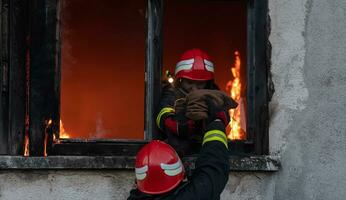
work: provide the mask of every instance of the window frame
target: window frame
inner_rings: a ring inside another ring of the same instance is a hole
[[[0,154],[11,155],[23,155],[23,146],[26,127],[26,112],[25,107],[26,107],[24,99],[26,98],[26,70],[27,58],[26,60],[28,39],[27,37],[28,27],[26,19],[28,15],[27,11],[28,3],[27,1],[14,0],[2,0],[0,3],[1,14],[0,33],[0,50],[1,54],[0,67],[0,76],[1,80],[0,85],[1,90],[0,103],[0,145],[2,146],[0,149]]]
[[[57,139],[58,137],[60,118],[60,82],[61,76],[60,53],[59,13],[59,2],[55,0],[40,1],[36,1],[31,8],[31,20],[37,22],[32,24],[31,30],[36,31],[31,34],[32,45],[31,44],[30,89],[31,89],[29,107],[30,111],[30,148],[30,155],[40,156],[45,155],[43,147],[47,146],[46,153],[49,155],[135,155],[138,150],[148,141],[154,128],[154,111],[156,95],[159,88],[154,84],[160,76],[155,69],[160,65],[160,57],[158,52],[162,49],[161,45],[158,41],[162,34],[157,25],[161,23],[158,10],[162,10],[162,3],[158,0],[149,0],[147,4],[147,21],[148,25],[147,32],[146,48],[145,93],[145,121],[144,140],[128,140],[106,139],[89,140],[75,139],[60,139],[56,142],[53,142],[53,133]],[[44,137],[48,138],[46,146]],[[48,124],[49,119],[52,119],[52,123]],[[51,99],[46,99],[48,95]]]
[[[269,115],[268,104],[274,92],[274,87],[270,73],[271,45],[269,41],[270,27],[270,19],[268,13],[268,0],[219,0],[222,1],[246,1],[247,5],[247,85],[247,139],[240,141],[229,141],[229,154],[244,156],[256,154],[257,155],[269,155]]]
[[[57,24],[58,16],[59,0],[0,0],[0,7],[2,11],[0,35],[1,47],[1,67],[0,71],[1,79],[0,87],[2,91],[0,106],[1,116],[0,121],[0,143],[4,146],[0,150],[0,154],[17,155],[23,155],[24,137],[28,132],[30,140],[30,156],[44,156],[46,151],[49,155],[124,155],[133,156],[149,139],[158,137],[155,124],[155,108],[159,100],[162,69],[162,50],[163,0],[148,0],[147,17],[146,64],[145,79],[146,83],[145,94],[145,130],[144,141],[122,140],[96,140],[60,139],[58,143],[53,143],[53,133],[58,133],[60,120],[60,78],[61,74],[60,67],[59,37]],[[271,50],[268,38],[270,30],[270,21],[268,17],[268,0],[259,1],[253,0],[247,0],[248,8],[247,58],[248,76],[248,91],[247,97],[249,101],[248,109],[254,112],[248,112],[248,120],[247,133],[250,138],[246,141],[230,141],[230,154],[256,154],[261,155],[269,153],[269,123],[268,104],[274,90],[270,74],[270,57]],[[52,118],[52,123],[48,126],[48,120]],[[30,117],[30,128],[27,122]]]
[[[253,153],[259,155],[269,155],[269,108],[268,106],[274,92],[274,86],[271,77],[270,69],[271,65],[271,45],[269,41],[270,27],[270,21],[268,4],[268,0],[248,0],[248,14],[247,53],[247,70],[248,80],[247,97],[248,101],[247,108],[247,134],[249,135],[250,141],[253,145],[252,150]]]

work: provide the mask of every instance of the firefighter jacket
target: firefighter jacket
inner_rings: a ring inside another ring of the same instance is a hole
[[[180,118],[184,116],[184,105],[180,105],[179,103],[179,99],[185,98],[187,93],[182,89],[178,86],[175,87],[167,82],[163,82],[162,85],[162,92],[157,115],[156,122],[157,125],[160,130],[165,131],[163,120],[166,117],[175,114],[179,114],[183,115],[183,116],[179,116],[177,120],[183,120]],[[219,90],[218,86],[213,82],[211,80],[207,85],[207,89],[215,90]]]
[[[195,168],[191,177],[189,177],[187,181],[183,182],[175,189],[165,194],[155,195],[144,194],[137,189],[133,189],[130,193],[128,200],[200,200],[219,200],[221,192],[222,192],[228,180],[229,166],[227,140],[226,136],[224,133],[224,125],[219,121],[214,121],[209,125],[204,137],[201,151],[196,161]]]
[[[166,142],[172,146],[177,152],[181,156],[198,153],[200,149],[200,144],[202,139],[203,133],[201,122],[194,122],[193,129],[190,125],[191,120],[188,120],[185,116],[185,106],[179,104],[179,99],[186,98],[186,93],[179,86],[173,86],[167,82],[163,82],[162,86],[162,90],[161,97],[159,105],[157,112],[156,123],[158,128],[161,133],[161,139],[166,139]],[[169,118],[173,125],[178,130],[171,131],[167,128],[167,124],[165,124],[165,119]],[[207,89],[212,89],[219,90],[218,86],[212,81],[207,84]]]

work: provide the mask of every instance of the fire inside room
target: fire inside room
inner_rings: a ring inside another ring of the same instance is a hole
[[[117,1],[108,0],[90,1],[86,2],[81,0],[70,1],[62,0],[60,8],[61,62],[61,103],[60,138],[105,139],[144,139],[145,84],[146,34],[147,27],[146,14],[147,1],[143,0]],[[228,130],[228,138],[234,140],[246,140],[246,72],[246,50],[247,24],[246,1],[224,1],[166,0],[164,7],[163,30],[163,62],[162,71],[169,70],[174,73],[174,68],[181,54],[188,49],[199,48],[205,51],[210,55],[215,66],[215,79],[218,86],[238,102],[239,106],[234,110],[230,110],[231,120]]]

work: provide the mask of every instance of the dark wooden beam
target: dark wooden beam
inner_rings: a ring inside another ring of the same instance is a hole
[[[9,11],[8,13],[9,4],[8,0],[0,0],[0,57],[0,89],[1,93],[0,98],[0,154],[7,154],[8,152],[8,96],[8,25],[9,27],[8,19]]]
[[[254,57],[254,95],[255,103],[254,101],[255,125],[255,152],[258,154],[269,154],[269,116],[268,105],[269,101],[268,94],[268,74],[270,61],[269,63],[268,59],[268,50],[267,52],[269,38],[268,40],[269,33],[267,33],[268,29],[268,0],[263,0],[261,1],[254,1],[254,5],[255,25],[254,29],[255,33],[254,38],[254,45],[253,47],[255,52]]]
[[[273,85],[270,78],[270,68],[271,50],[269,41],[270,23],[268,15],[268,0],[259,1],[249,0],[248,3],[248,24],[247,35],[248,41],[247,50],[248,54],[247,58],[248,74],[247,103],[248,101],[247,108],[248,112],[247,121],[247,126],[248,140],[254,142],[254,153],[259,154],[269,154],[269,115],[268,106],[273,90]]]
[[[25,131],[25,116],[26,82],[27,45],[27,37],[28,29],[27,22],[28,16],[27,14],[28,0],[10,0],[9,4],[9,63],[8,68],[4,68],[8,71],[8,91],[9,101],[8,105],[9,121],[8,153],[11,155],[23,154],[23,146]]]
[[[229,142],[228,143],[229,151],[229,155],[246,156],[253,155],[254,147],[254,142],[246,141],[231,141]]]
[[[88,140],[79,140],[75,139],[73,140],[62,140],[58,143],[54,144],[50,155],[62,155],[95,156],[135,156],[142,146],[146,144],[146,141],[138,141],[128,142],[116,141],[118,142],[94,140],[96,141]]]
[[[249,0],[247,6],[247,66],[247,120],[247,140],[250,141],[254,141],[255,139],[255,115],[254,111],[255,109],[254,84],[254,58],[255,52],[253,47],[255,38],[254,39],[255,32],[255,28],[254,30],[255,25],[254,4],[253,0]]]
[[[53,146],[50,155],[76,155],[80,156],[84,155],[91,156],[105,156],[118,155],[135,156],[139,149],[149,141],[122,141],[113,139],[104,139],[102,140],[98,139],[94,140],[90,139],[60,139],[57,143],[53,144]],[[229,147],[229,155],[234,156],[248,156],[253,155],[254,143],[243,141],[231,141],[228,143]],[[191,151],[189,155],[199,154],[199,149],[194,150],[196,151]]]
[[[145,112],[145,139],[159,138],[158,137],[157,131],[155,123],[156,116],[156,112],[155,108],[157,108],[159,103],[161,91],[161,77],[162,73],[163,53],[163,1],[159,0],[148,0],[148,19],[147,42],[147,47],[146,51],[147,55],[146,60],[146,88],[145,92],[146,96],[145,103],[146,107]]]
[[[31,39],[30,50],[30,97],[29,105],[30,127],[30,156],[44,156],[45,147],[50,147],[51,145],[45,143],[45,141],[52,142],[52,131],[57,130],[59,119],[59,80],[57,76],[59,69],[57,57],[57,36],[56,32],[57,22],[57,0],[30,0],[30,35]]]

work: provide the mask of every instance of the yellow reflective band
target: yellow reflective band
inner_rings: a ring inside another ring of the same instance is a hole
[[[170,107],[166,107],[162,109],[159,113],[156,119],[157,126],[160,128],[161,128],[160,125],[161,118],[164,114],[169,113],[175,112],[174,111],[174,109]]]
[[[219,130],[211,130],[209,131],[206,133],[205,132],[204,138],[206,138],[210,136],[211,135],[218,135],[225,139],[227,142],[227,138],[224,132]]]
[[[228,147],[227,138],[224,132],[223,132],[219,130],[210,130],[212,131],[208,131],[204,136],[203,142],[202,144],[203,146],[206,142],[213,141],[219,141],[223,143],[223,145],[224,143],[227,149]]]

